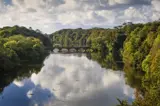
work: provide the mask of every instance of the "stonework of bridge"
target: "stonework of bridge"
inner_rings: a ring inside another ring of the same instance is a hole
[[[72,50],[76,50],[77,52],[81,50],[85,51],[85,52],[89,49],[91,48],[86,46],[84,47],[55,47],[45,48],[48,50],[52,50],[53,52],[54,49],[58,49],[60,51],[65,50],[69,51]]]

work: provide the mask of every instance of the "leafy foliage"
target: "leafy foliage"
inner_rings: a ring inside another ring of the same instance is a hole
[[[51,35],[51,38],[53,42],[53,46],[73,47],[78,47],[76,46],[84,47],[89,46],[90,48],[90,52],[92,52],[92,59],[99,61],[101,63],[103,67],[110,67],[115,66],[116,62],[114,61],[122,61],[120,53],[120,51],[123,47],[123,43],[126,37],[125,34],[120,32],[120,30],[114,29],[110,29],[94,28],[85,30],[80,28],[76,29],[67,29],[61,30],[56,32]],[[103,57],[105,59],[104,61],[100,61]],[[104,64],[108,63],[107,64],[107,65]]]
[[[136,24],[126,25],[112,29],[106,29],[96,28],[84,30],[82,29],[68,29],[62,30],[52,34],[53,41],[53,45],[55,44],[59,44],[62,46],[90,46],[91,58],[99,62],[102,66],[103,67],[116,69],[115,66],[117,65],[116,61],[122,61],[123,59],[124,65],[124,70],[126,73],[126,79],[128,84],[135,88],[136,88],[136,98],[134,102],[133,101],[132,106],[160,106],[160,82],[160,27],[160,22],[156,21],[155,22],[143,24]],[[120,106],[129,106],[126,101],[118,101],[120,102]],[[84,40],[85,42],[81,41]]]
[[[16,25],[16,26],[11,27],[7,26],[7,27],[0,28],[0,36],[5,37],[7,37],[15,35],[22,35],[28,37],[34,37],[39,39],[43,42],[44,46],[51,46],[52,45],[50,40],[46,34],[42,34],[40,30],[39,32],[38,28],[36,31],[31,28],[31,26],[28,30],[26,27],[21,27]]]
[[[160,22],[152,22],[154,23],[149,23],[145,24],[141,27],[139,27],[137,28],[128,35],[126,40],[124,44],[124,48],[122,53],[125,66],[124,70],[128,73],[132,71],[134,72],[138,72],[144,71],[145,73],[144,77],[140,78],[141,83],[139,86],[141,87],[138,87],[136,86],[137,91],[136,96],[136,98],[132,105],[133,106],[160,106]],[[128,82],[130,83],[134,81],[132,80]],[[136,77],[138,76],[134,74],[135,78]],[[127,67],[131,67],[131,69],[130,68]]]
[[[44,46],[42,42],[38,39],[33,37],[25,37],[21,35],[13,35],[15,36],[5,37],[0,37],[0,70],[7,70],[11,69],[21,62],[22,60],[34,62],[42,59],[44,54]]]
[[[11,27],[5,27],[0,29],[0,70],[12,69],[15,65],[20,63],[20,61],[24,60],[35,61],[41,59],[44,54],[44,50],[45,46],[51,46],[52,41],[52,46],[75,47],[82,46],[80,47],[90,46],[91,58],[99,62],[103,67],[116,69],[118,65],[117,62],[123,61],[124,65],[124,70],[126,73],[126,77],[127,83],[136,89],[135,95],[136,99],[133,103],[129,105],[126,101],[122,101],[118,100],[120,104],[117,106],[160,106],[160,46],[160,22],[156,21],[155,22],[143,24],[125,24],[122,26],[117,27],[113,29],[94,28],[90,29],[80,29],[82,28],[74,29],[64,29],[56,32],[50,35],[51,41],[44,35],[38,30],[36,31],[22,27],[17,26]]]

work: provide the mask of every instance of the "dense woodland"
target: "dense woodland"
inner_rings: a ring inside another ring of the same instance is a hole
[[[138,88],[136,94],[136,99],[133,105],[137,106],[160,106],[160,62],[160,22],[152,22],[154,23],[149,23],[145,24],[142,26],[137,27],[132,31],[130,33],[127,37],[126,41],[124,43],[124,48],[122,52],[122,57],[125,65],[124,69],[126,70],[124,71],[136,71],[134,72],[142,71],[146,73],[142,79],[142,81],[141,85],[143,89],[139,90]],[[139,95],[143,94],[143,97]]]
[[[135,96],[135,101],[129,105],[125,100],[120,102],[119,106],[160,106],[160,61],[160,24],[159,20],[154,22],[143,24],[139,24],[125,23],[121,26],[116,27],[112,29],[95,28],[89,29],[80,29],[82,28],[74,29],[64,29],[56,32],[50,35],[43,34],[38,30],[35,31],[30,28],[28,29],[24,27],[15,26],[13,27],[5,27],[0,29],[0,70],[3,71],[10,70],[19,65],[24,61],[35,62],[42,60],[45,55],[45,47],[55,46],[72,47],[78,46],[85,47],[89,47],[91,48],[87,51],[91,53],[91,58],[96,61],[100,63],[104,67],[109,68],[118,69],[120,63],[124,65],[124,67],[122,67],[126,74],[126,82],[131,86],[136,89]]]
[[[120,51],[122,47],[123,49],[123,43],[126,37],[124,33],[117,29],[104,29],[100,28],[84,29],[79,28],[77,29],[66,29],[58,31],[54,33],[50,36],[52,40],[53,44],[54,47],[59,46],[68,47],[66,46],[73,47],[77,46],[84,47],[88,47],[89,45],[90,49],[89,52],[91,52],[92,59],[96,60],[97,61],[104,67],[111,67],[116,65],[115,60],[118,61],[122,61],[122,59],[120,55]],[[105,61],[104,59],[105,57]],[[106,64],[107,63],[109,64]]]
[[[12,69],[24,62],[28,61],[33,63],[41,60],[42,61],[44,57],[45,53],[45,47],[51,46],[51,42],[48,38],[48,37],[40,33],[40,31],[35,31],[30,28],[31,29],[28,29],[24,27],[15,26],[13,27],[5,27],[0,29],[0,70],[4,71]]]
[[[127,83],[129,84],[136,89],[136,90],[135,94],[136,98],[132,105],[133,106],[160,106],[160,22],[158,21],[154,21],[156,22],[152,22],[144,24],[139,24],[125,23],[121,26],[116,27],[113,29],[106,29],[98,28],[86,29],[84,30],[80,28],[78,29],[66,29],[58,31],[50,35],[53,43],[53,46],[90,46],[91,58],[97,61],[104,67],[111,67],[116,69],[118,65],[119,61],[123,61],[124,66],[124,70],[126,73]],[[129,106],[126,101],[120,101],[120,105],[118,106]]]

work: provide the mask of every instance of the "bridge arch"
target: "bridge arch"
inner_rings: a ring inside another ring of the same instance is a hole
[[[68,51],[71,52],[78,52],[78,50],[74,48],[69,48]]]
[[[44,48],[47,50],[52,50],[52,51],[56,49],[58,50],[56,51],[62,52],[60,51],[72,52],[70,51],[79,52],[86,52],[90,47],[85,46],[83,47],[61,47],[63,46],[60,47],[56,46],[58,47],[54,47]]]
[[[64,52],[69,52],[69,49],[63,48],[59,51]]]

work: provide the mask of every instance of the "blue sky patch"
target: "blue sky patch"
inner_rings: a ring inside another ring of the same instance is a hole
[[[12,4],[12,0],[3,0],[6,5],[11,5]]]

